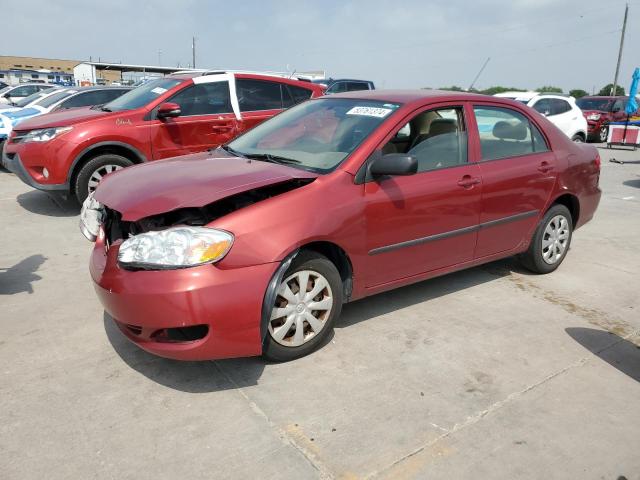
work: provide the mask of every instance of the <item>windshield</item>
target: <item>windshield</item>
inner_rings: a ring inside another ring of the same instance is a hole
[[[228,145],[231,151],[240,155],[256,158],[262,156],[267,160],[280,161],[296,167],[320,173],[327,173],[333,170],[351,153],[390,115],[401,105],[374,101],[352,99],[332,98],[307,101],[280,114],[254,128]]]
[[[133,110],[146,105],[169,90],[180,84],[183,80],[179,79],[164,78],[152,80],[128,92],[103,106],[103,110],[114,111]]]
[[[33,104],[44,108],[47,108],[77,92],[76,90],[64,90],[59,92],[51,94]]]
[[[30,95],[14,103],[15,107],[24,107],[37,100],[47,94],[48,90],[44,90],[46,91],[37,92]]]
[[[583,98],[577,100],[577,104],[580,109],[585,110],[589,110],[610,111],[613,103],[611,99],[584,98]]]

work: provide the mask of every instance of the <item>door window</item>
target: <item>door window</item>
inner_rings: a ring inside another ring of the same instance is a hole
[[[244,112],[251,111],[258,111],[279,109],[283,109],[283,103],[282,92],[280,83],[267,81],[247,79],[236,79],[236,88],[240,111]]]
[[[198,84],[189,87],[182,90],[167,101],[177,103],[181,108],[181,117],[191,116],[232,113],[228,82],[224,81],[222,82],[213,82]]]
[[[462,165],[467,163],[467,134],[462,107],[449,107],[441,109],[430,110],[417,115],[397,131],[396,135],[382,148],[383,154],[394,153],[402,153],[415,157],[418,163],[418,172],[421,172]]]
[[[283,97],[284,102],[283,107],[287,108],[307,100],[311,98],[312,91],[304,88],[290,85],[283,85],[282,86],[285,91]],[[290,104],[287,102],[291,102]]]
[[[497,107],[475,106],[474,111],[478,127],[482,156],[482,160],[493,160],[530,154],[538,152],[547,151],[548,147],[540,131],[522,114],[513,110]]]
[[[27,86],[23,86],[16,88],[9,93],[13,97],[25,97],[39,91],[39,90],[36,86],[30,85],[25,85]]]
[[[339,93],[346,92],[347,90],[347,86],[346,82],[336,82],[330,86],[326,91],[326,93]]]
[[[558,99],[551,99],[553,108],[552,110],[554,115],[562,114],[571,111],[572,108],[570,104],[566,100]]]
[[[369,86],[367,83],[363,82],[347,82],[347,91],[354,91],[369,90]]]
[[[550,116],[554,114],[552,104],[552,100],[547,98],[539,100],[534,104],[532,108],[542,114],[546,116]]]

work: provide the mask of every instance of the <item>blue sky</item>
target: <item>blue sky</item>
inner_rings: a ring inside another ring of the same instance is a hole
[[[533,88],[550,84],[566,88],[598,89],[613,80],[624,0],[526,0],[442,1],[412,0],[391,2],[378,0],[360,1],[255,1],[234,2],[211,0],[111,0],[103,2],[72,0],[30,0],[27,4],[13,0],[3,5],[3,41],[0,47],[0,55],[22,55],[85,59],[90,57],[126,63],[157,64],[160,49],[162,65],[186,65],[191,59],[191,36],[197,36],[197,67],[211,68],[263,69],[283,71],[325,69],[329,75],[373,79],[380,88],[436,87],[454,84],[467,87],[488,56],[492,58],[476,86],[485,87],[498,84]],[[640,65],[640,0],[632,0],[621,79],[626,87],[634,67]]]

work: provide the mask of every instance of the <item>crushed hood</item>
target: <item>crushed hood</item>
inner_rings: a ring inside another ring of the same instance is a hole
[[[145,164],[126,168],[106,176],[97,188],[94,196],[99,202],[120,213],[124,221],[137,221],[143,218],[182,208],[193,207],[201,207],[226,197],[253,189],[297,179],[316,179],[317,174],[288,166],[236,157],[219,149],[212,153],[200,153],[172,159],[155,161]]]

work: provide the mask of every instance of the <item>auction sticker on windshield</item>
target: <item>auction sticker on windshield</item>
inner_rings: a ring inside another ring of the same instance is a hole
[[[157,87],[153,89],[150,91],[159,95],[164,93],[168,90],[166,89],[161,87]]]
[[[356,106],[349,110],[346,114],[349,115],[357,115],[374,117],[383,118],[393,111],[392,109],[388,108],[373,107],[361,106]]]

